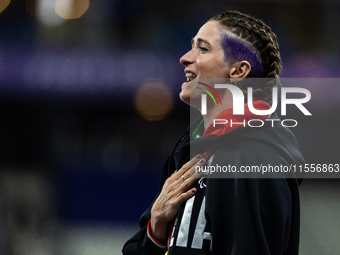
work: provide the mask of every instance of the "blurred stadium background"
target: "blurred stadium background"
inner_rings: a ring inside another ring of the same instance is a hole
[[[177,99],[181,84],[185,78],[179,59],[190,47],[190,41],[202,24],[215,13],[228,9],[242,11],[262,19],[276,31],[281,48],[283,64],[282,77],[308,78],[338,78],[340,62],[340,2],[335,0],[286,0],[195,1],[117,0],[0,0],[0,254],[17,255],[121,254],[122,245],[138,228],[138,217],[157,195],[159,174],[163,161],[179,136],[189,124],[189,108]],[[339,180],[306,180],[301,187],[302,218],[301,254],[340,254],[338,213],[340,209]],[[302,151],[308,163],[339,163],[339,89],[321,84],[307,87],[312,93],[311,109],[314,117],[307,118],[297,111],[292,111],[290,117],[298,120],[299,124],[293,130],[299,140]]]

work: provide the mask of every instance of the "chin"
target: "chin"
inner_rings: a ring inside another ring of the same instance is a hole
[[[192,96],[188,95],[185,93],[181,92],[179,95],[179,96],[181,100],[181,101],[194,108],[197,108],[200,112],[201,106],[201,102],[200,98],[193,98]]]
[[[186,93],[182,91],[181,93],[180,91],[179,97],[181,100],[182,101],[187,104],[190,105],[190,93],[188,96],[187,93]]]

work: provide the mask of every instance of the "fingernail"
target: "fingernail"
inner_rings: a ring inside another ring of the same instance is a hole
[[[198,170],[197,173],[200,174],[201,172],[201,170]]]
[[[196,157],[196,159],[199,159],[201,156],[199,153]]]
[[[192,189],[192,193],[195,193],[195,189]]]
[[[201,163],[205,162],[204,161],[204,159],[202,159],[198,162]]]

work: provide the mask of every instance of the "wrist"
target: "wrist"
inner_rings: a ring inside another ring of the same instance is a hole
[[[152,220],[150,219],[148,223],[148,233],[150,236],[151,237],[155,239],[154,241],[156,241],[161,244],[166,244],[167,240],[168,232],[168,224],[167,222],[163,222],[152,219]]]

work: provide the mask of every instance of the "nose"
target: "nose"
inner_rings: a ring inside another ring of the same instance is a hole
[[[187,66],[192,63],[194,62],[193,53],[192,55],[192,50],[189,51],[180,58],[180,63],[185,66]]]

